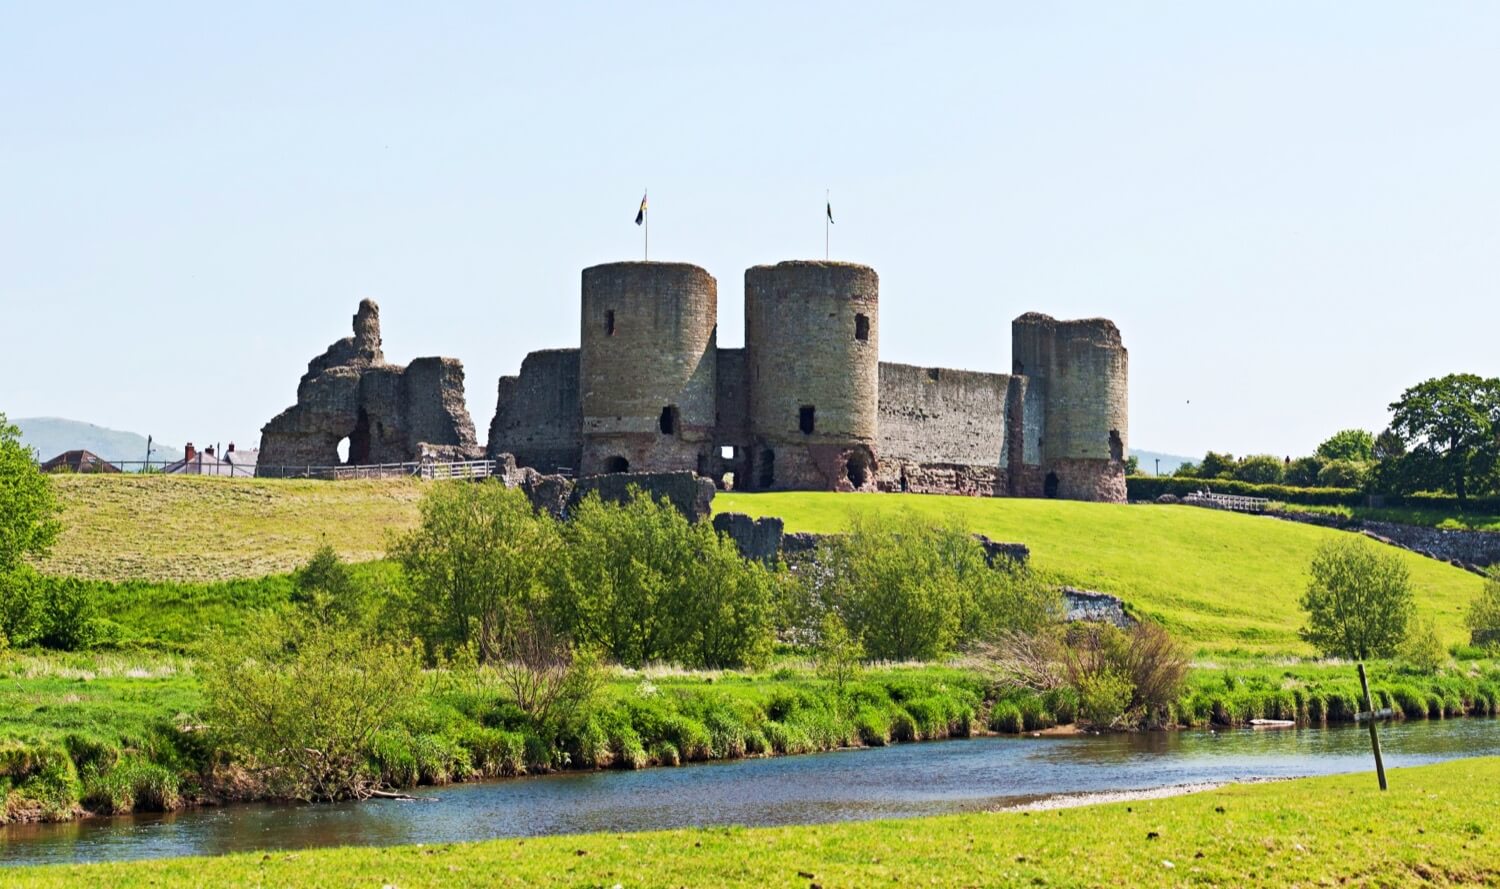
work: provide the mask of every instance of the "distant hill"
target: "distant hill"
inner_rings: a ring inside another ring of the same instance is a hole
[[[22,443],[35,449],[43,461],[69,450],[87,450],[107,460],[118,461],[142,461],[146,458],[147,437],[134,432],[114,430],[84,422],[59,418],[37,418],[18,418],[11,421],[21,430]],[[152,460],[177,460],[183,456],[182,448],[152,442]]]
[[[1128,454],[1139,458],[1140,471],[1148,476],[1157,470],[1156,460],[1160,460],[1160,474],[1164,476],[1171,475],[1181,464],[1189,462],[1198,463],[1196,458],[1131,448]]]

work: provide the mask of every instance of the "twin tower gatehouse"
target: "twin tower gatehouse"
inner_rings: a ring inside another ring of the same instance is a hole
[[[879,281],[874,270],[864,265],[821,261],[794,261],[750,268],[744,275],[745,347],[721,348],[717,341],[717,282],[706,270],[690,264],[653,262],[610,263],[583,270],[580,348],[531,353],[517,376],[502,378],[486,452],[513,454],[518,464],[547,472],[563,469],[581,474],[691,470],[742,490],[900,491],[1123,501],[1127,426],[1127,354],[1115,324],[1103,319],[1061,322],[1040,314],[1026,314],[1012,322],[1013,373],[999,374],[885,363],[879,360]]]

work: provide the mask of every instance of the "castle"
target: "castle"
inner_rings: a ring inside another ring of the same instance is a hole
[[[600,265],[583,270],[580,348],[537,351],[526,356],[517,375],[502,377],[486,447],[480,448],[463,402],[463,367],[453,359],[421,358],[404,368],[383,362],[377,308],[366,300],[355,317],[355,336],[340,341],[310,364],[298,390],[298,403],[265,425],[259,462],[265,467],[338,463],[337,443],[348,437],[350,464],[511,454],[519,466],[578,475],[689,470],[742,490],[897,491],[1124,501],[1128,357],[1117,328],[1108,320],[1059,321],[1031,312],[1012,322],[1012,374],[1000,374],[894,364],[879,361],[878,277],[871,267],[841,262],[793,261],[750,268],[745,274],[745,347],[721,349],[717,342],[717,281],[702,268],[684,263],[629,262]]]

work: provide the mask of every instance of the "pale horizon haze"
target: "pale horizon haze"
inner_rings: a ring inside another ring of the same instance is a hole
[[[701,264],[719,281],[720,345],[742,344],[743,270],[757,264],[824,255],[824,190],[833,202],[832,258],[871,264],[881,276],[881,360],[1009,373],[1011,319],[1025,312],[1114,319],[1130,352],[1130,446],[1196,456],[1208,449],[1299,456],[1340,427],[1384,428],[1389,402],[1421,379],[1460,371],[1500,377],[1500,5],[1482,3],[636,4],[29,4],[0,1],[0,408],[11,417],[60,416],[156,436],[157,441],[256,444],[263,423],[291,404],[307,361],[344,335],[360,298],[380,303],[387,360],[444,354],[464,361],[469,407],[482,444],[494,409],[496,381],[535,349],[577,346],[580,269],[642,256],[635,205],[649,186],[651,258]]]

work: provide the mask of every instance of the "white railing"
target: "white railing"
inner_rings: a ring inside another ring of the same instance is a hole
[[[1265,512],[1270,502],[1267,498],[1223,494],[1202,491],[1189,494],[1183,498],[1183,502],[1188,504],[1239,512],[1254,513]]]

